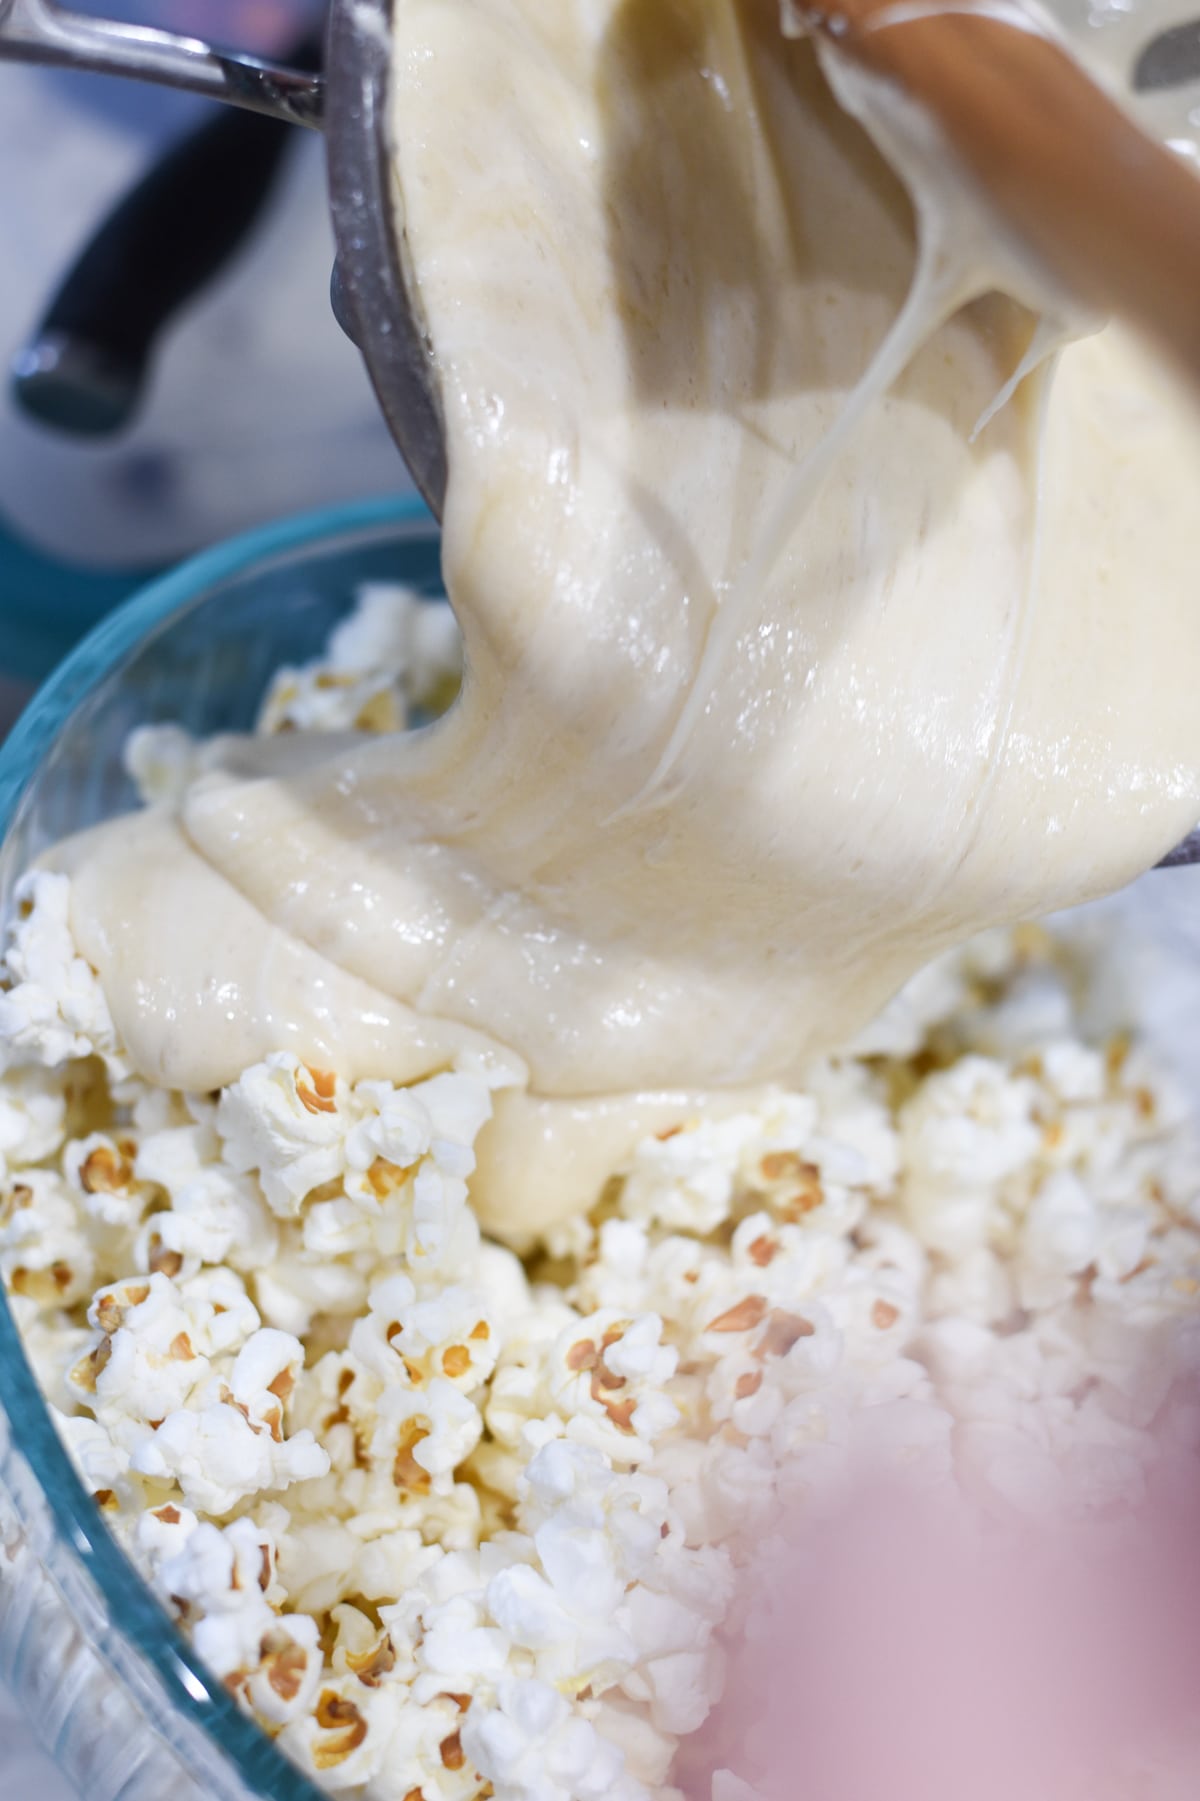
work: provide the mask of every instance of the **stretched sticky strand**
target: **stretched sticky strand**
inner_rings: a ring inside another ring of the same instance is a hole
[[[669,778],[717,688],[735,642],[837,458],[870,409],[891,389],[926,341],[963,305],[994,287],[1022,298],[1040,318],[1022,361],[978,420],[972,439],[981,433],[1032,371],[1074,333],[1071,304],[1056,283],[1021,253],[1020,244],[995,241],[976,194],[951,170],[937,168],[943,149],[935,126],[903,94],[882,93],[879,79],[822,45],[822,67],[840,103],[866,127],[906,181],[917,214],[918,260],[906,301],[867,368],[842,405],[835,423],[803,458],[777,502],[729,596],[714,610],[697,674],[652,777],[615,818],[667,800]]]
[[[795,8],[792,23],[820,37],[862,67],[898,86],[935,121],[945,144],[997,216],[1061,285],[1092,310],[1121,316],[1200,383],[1200,326],[1194,297],[1200,289],[1200,181],[1174,154],[1144,133],[1089,76],[1054,32],[1045,29],[1040,9],[1006,0],[953,0],[946,5],[915,0],[839,0],[828,8]]]
[[[740,630],[844,446],[869,410],[892,386],[930,335],[971,295],[963,285],[958,267],[942,255],[943,244],[933,237],[923,246],[908,297],[870,364],[846,400],[835,423],[801,461],[775,507],[746,566],[731,593],[713,615],[697,674],[658,764],[648,783],[617,817],[666,798],[665,787],[701,715],[706,710]]]

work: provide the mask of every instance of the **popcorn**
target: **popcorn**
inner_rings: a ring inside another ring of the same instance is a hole
[[[439,1075],[404,1090],[379,1081],[358,1083],[353,1096],[363,1113],[347,1138],[345,1192],[376,1217],[382,1203],[398,1197],[404,1209],[402,1249],[414,1266],[430,1270],[473,1255],[478,1238],[467,1210],[467,1179],[475,1168],[474,1140],[491,1115],[491,1092],[483,1077],[464,1072]]]
[[[600,1701],[588,1704],[588,1716],[598,1735],[619,1751],[622,1757],[626,1777],[654,1794],[663,1793],[674,1801],[678,1792],[668,1786],[679,1742],[673,1737],[657,1730],[646,1717],[644,1708],[627,1700],[619,1691],[613,1690]]]
[[[345,1084],[329,1072],[311,1070],[290,1053],[278,1052],[246,1071],[233,1085],[222,1092],[216,1121],[226,1163],[237,1173],[255,1172],[271,1210],[282,1219],[297,1217],[308,1194],[341,1177],[345,1168],[345,1139],[349,1124],[350,1096]]]
[[[444,1377],[437,1376],[418,1392],[404,1386],[385,1389],[377,1404],[378,1424],[370,1446],[372,1460],[390,1467],[395,1488],[421,1494],[450,1492],[454,1470],[468,1457],[482,1436],[483,1422],[478,1408]]]
[[[279,1615],[269,1602],[273,1584],[274,1548],[271,1535],[244,1518],[223,1529],[201,1522],[189,1511],[170,1504],[147,1511],[138,1527],[137,1544],[158,1589],[190,1628],[198,1652],[211,1670],[250,1702],[261,1718],[278,1728],[308,1712],[314,1702],[323,1671],[318,1628],[314,1619],[303,1615]]]
[[[285,1748],[334,1792],[357,1788],[372,1773],[386,1772],[387,1794],[401,1797],[418,1792],[434,1801],[471,1801],[480,1792],[480,1779],[468,1762],[461,1740],[461,1712],[457,1700],[446,1696],[423,1707],[407,1706],[404,1694],[384,1685],[374,1691],[364,1689],[355,1677],[349,1677],[323,1687],[314,1716],[301,1733],[294,1731],[284,1736]]]
[[[423,1389],[436,1377],[444,1377],[469,1394],[485,1384],[496,1364],[499,1339],[485,1295],[471,1286],[454,1284],[421,1299],[411,1278],[400,1274],[371,1291],[368,1316],[356,1322],[350,1334],[350,1349],[355,1356],[385,1382],[401,1380]]]
[[[119,1144],[105,1133],[96,1132],[67,1144],[63,1153],[63,1170],[68,1182],[78,1193],[83,1212],[101,1224],[130,1231],[140,1225],[143,1215],[155,1197],[153,1188],[138,1178],[136,1169],[137,1147],[133,1139],[123,1138]]]
[[[26,1168],[0,1192],[0,1275],[11,1292],[42,1308],[65,1308],[76,1304],[92,1292],[95,1259],[92,1245],[68,1185],[51,1169]]]
[[[423,600],[415,591],[398,585],[372,583],[359,589],[354,613],[332,633],[325,657],[298,668],[281,668],[274,677],[259,714],[257,730],[267,734],[288,730],[315,732],[402,730],[408,724],[410,704],[423,705],[440,712],[453,699],[461,677],[461,641],[453,615],[446,603]]]
[[[199,746],[196,740],[179,726],[168,723],[137,728],[130,735],[124,748],[123,762],[127,773],[137,789],[139,799],[146,805],[177,802],[197,770]]]
[[[622,1190],[622,1212],[626,1217],[654,1225],[687,1229],[705,1234],[716,1229],[729,1215],[742,1153],[756,1133],[756,1120],[748,1114],[717,1122],[696,1122],[652,1141],[641,1148]]]
[[[365,583],[357,591],[354,612],[331,633],[328,658],[334,668],[354,670],[390,670],[403,682],[412,701],[429,705],[448,680],[458,681],[462,665],[461,637],[450,606],[443,602],[424,599],[414,590],[394,583]]]
[[[1012,1075],[1001,1063],[978,1056],[965,1057],[947,1071],[933,1074],[901,1112],[901,1130],[906,1156],[906,1193],[921,1197],[918,1204],[930,1209],[947,1190],[961,1185],[966,1193],[983,1195],[1018,1169],[1039,1151],[1041,1137],[1034,1115],[1037,1091],[1032,1077]]]
[[[257,1183],[249,1176],[232,1172],[220,1162],[219,1140],[211,1120],[206,1120],[147,1133],[136,1150],[135,1175],[165,1192],[170,1202],[169,1210],[156,1212],[140,1233],[136,1253],[140,1268],[165,1270],[169,1274],[195,1274],[201,1267],[225,1265],[243,1272],[264,1270],[273,1262],[279,1247],[279,1233]]]
[[[194,1342],[207,1355],[214,1358],[239,1350],[260,1326],[260,1318],[241,1277],[232,1268],[207,1269],[188,1279],[180,1278],[177,1285],[192,1315]]]
[[[545,1682],[509,1679],[500,1686],[495,1709],[471,1709],[462,1728],[462,1749],[484,1777],[514,1801],[628,1801],[642,1801],[646,1791],[623,1775],[621,1754],[599,1736],[586,1720],[572,1712],[566,1700]]]
[[[62,1082],[52,1073],[37,1067],[19,1067],[8,1071],[0,1088],[0,1181],[23,1167],[37,1164],[54,1154],[62,1144],[66,1129],[67,1101]]]
[[[314,1261],[303,1245],[285,1239],[270,1265],[255,1272],[255,1290],[263,1321],[303,1338],[311,1331],[315,1319],[321,1316],[352,1318],[365,1309],[369,1280],[352,1263]]]
[[[177,1484],[187,1505],[218,1520],[226,1516],[242,1502],[259,1493],[284,1491],[292,1484],[328,1473],[329,1455],[303,1429],[290,1440],[276,1441],[270,1430],[246,1418],[238,1405],[215,1398],[210,1390],[198,1405],[180,1408],[167,1415],[155,1429],[136,1438],[131,1457],[132,1468],[155,1482]]]
[[[679,1410],[662,1391],[676,1371],[677,1353],[660,1343],[664,1322],[653,1314],[623,1320],[609,1309],[569,1325],[559,1336],[550,1356],[549,1392],[555,1409],[582,1441],[596,1444],[616,1462],[642,1462],[650,1442],[679,1422]]]
[[[60,874],[33,872],[20,879],[13,896],[16,908],[3,961],[3,990],[0,994],[0,1044],[7,1064],[29,1063],[55,1069],[72,1059],[101,1056],[114,1079],[128,1072],[128,1065],[118,1050],[114,1026],[97,976],[76,950],[69,923],[69,878]]]
[[[230,1670],[228,1680],[246,1707],[270,1728],[281,1728],[310,1716],[315,1709],[323,1679],[323,1655],[317,1621],[303,1614],[289,1614],[275,1617],[259,1641],[257,1662],[250,1667]],[[217,1667],[212,1653],[202,1653],[213,1668]],[[197,1649],[202,1648],[197,1632]]]
[[[97,1422],[80,1416],[65,1417],[56,1409],[51,1409],[51,1418],[81,1480],[101,1508],[106,1511],[117,1499],[118,1493],[125,1488],[130,1465],[128,1457]]]
[[[595,1681],[606,1687],[633,1666],[637,1656],[636,1642],[612,1619],[622,1594],[618,1578],[602,1539],[578,1546],[578,1567],[572,1571],[569,1551],[556,1547],[547,1535],[546,1550],[552,1571],[557,1563],[561,1580],[558,1584],[530,1566],[517,1563],[497,1574],[487,1589],[487,1609],[511,1643],[535,1654],[545,1674],[561,1670],[558,1681],[569,1680],[577,1672],[587,1677],[580,1687]],[[595,1583],[592,1593],[585,1597],[578,1592],[583,1581]]]
[[[23,1296],[10,1289],[7,1296],[8,1310],[21,1339],[27,1362],[41,1384],[43,1395],[52,1411],[68,1418],[76,1416],[79,1401],[69,1385],[68,1374],[80,1358],[87,1354],[93,1342],[93,1333],[73,1324],[73,1315]]]
[[[295,1389],[297,1378],[304,1362],[304,1348],[297,1339],[276,1329],[266,1328],[253,1333],[236,1357],[229,1379],[235,1405],[245,1410],[252,1425],[264,1424],[274,1438],[281,1439],[285,1408]]]
[[[1075,1279],[1092,1264],[1099,1248],[1100,1233],[1096,1207],[1081,1181],[1069,1171],[1056,1172],[1045,1180],[1025,1214],[1018,1253],[1019,1265],[1017,1288],[1023,1306],[1047,1306],[1071,1298]]]
[[[486,1611],[476,1598],[460,1594],[423,1612],[423,1633],[417,1654],[420,1673],[414,1688],[471,1696],[477,1689],[490,1691],[507,1673],[513,1642],[524,1642],[503,1628],[502,1610],[494,1604],[494,1582],[488,1592]],[[489,1614],[498,1624],[494,1626],[483,1623]],[[526,1566],[516,1565],[510,1574],[525,1570]]]
[[[303,1219],[303,1252],[308,1263],[366,1256],[407,1259],[423,1280],[440,1267],[469,1262],[478,1247],[478,1231],[467,1205],[467,1178],[474,1169],[473,1140],[491,1113],[490,1088],[481,1077],[468,1073],[439,1075],[404,1090],[383,1082],[361,1082],[352,1089],[328,1072],[313,1071],[290,1054],[278,1053],[250,1069],[220,1096],[216,1122],[226,1165],[240,1173],[255,1173],[271,1211],[281,1220]]]
[[[134,1532],[134,1541],[144,1567],[149,1571],[160,1592],[167,1592],[161,1577],[161,1570],[182,1554],[199,1524],[197,1514],[172,1502],[146,1509],[138,1518]]]
[[[113,1285],[98,1292],[88,1313],[89,1323],[102,1335],[90,1356],[71,1374],[80,1397],[122,1442],[128,1443],[145,1423],[159,1421],[184,1406],[212,1371],[199,1312],[187,1306],[176,1286],[160,1273],[146,1279]]]
[[[600,1452],[578,1444],[550,1442],[531,1461],[523,1486],[522,1522],[532,1535],[533,1562],[511,1565],[494,1576],[487,1590],[488,1609],[515,1645],[535,1653],[537,1676],[558,1688],[603,1693],[619,1682],[625,1694],[650,1700],[654,1726],[669,1733],[681,1707],[678,1686],[684,1667],[666,1662],[684,1647],[715,1697],[711,1635],[730,1597],[729,1566],[708,1560],[699,1586],[693,1556],[672,1539],[667,1486],[650,1478],[618,1476]]]
[[[724,1638],[748,1627],[734,1572],[769,1563],[779,1509],[835,1512],[864,1473],[981,1499],[994,1514],[1105,1509],[1140,1495],[1164,1454],[1200,1457],[1200,1160],[1185,1098],[1113,1011],[1114,982],[1088,946],[1029,928],[991,933],[922,973],[848,1052],[812,1064],[800,1092],[772,1091],[721,1119],[699,1111],[638,1146],[595,1209],[519,1258],[482,1237],[470,1203],[476,1143],[504,1077],[477,1056],[419,1083],[356,1082],[277,1052],[215,1096],[166,1094],[129,1073],[95,976],[71,940],[68,880],[36,873],[21,886],[0,995],[0,1275],[57,1428],[87,1489],[211,1672],[327,1791],[386,1801],[679,1801],[677,1759],[721,1695]],[[403,590],[371,589],[318,662],[279,675],[262,711],[262,731],[392,730],[458,681],[460,651],[451,615]],[[214,753],[172,726],[136,733],[126,759],[144,797],[175,797]],[[732,1765],[715,1777],[712,1801],[754,1801],[747,1774]]]
[[[259,730],[268,734],[295,730],[324,733],[355,732],[396,732],[405,728],[405,714],[392,682],[386,674],[334,670],[320,665],[280,669],[259,714]]]
[[[537,1287],[531,1292],[529,1308],[523,1320],[512,1328],[506,1337],[484,1407],[488,1431],[499,1444],[514,1448],[520,1446],[527,1428],[554,1413],[548,1378],[548,1354],[556,1339],[575,1325],[578,1316],[558,1290]]]

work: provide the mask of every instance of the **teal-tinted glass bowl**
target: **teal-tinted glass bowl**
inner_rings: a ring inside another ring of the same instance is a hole
[[[92,632],[42,688],[0,751],[0,900],[37,851],[59,836],[134,806],[136,798],[121,765],[122,745],[134,725],[172,719],[197,734],[249,728],[271,671],[315,655],[362,581],[395,580],[440,593],[438,536],[430,516],[415,502],[390,500],[346,506],[261,529],[202,554],[138,594]],[[0,1678],[16,1691],[34,1727],[86,1801],[318,1801],[318,1793],[204,1669],[109,1534],[60,1445],[0,1290]]]

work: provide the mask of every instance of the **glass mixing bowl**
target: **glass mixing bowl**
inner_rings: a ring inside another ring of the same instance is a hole
[[[262,529],[205,553],[141,592],[90,634],[40,691],[0,752],[0,913],[19,874],[46,845],[65,834],[136,806],[136,795],[122,767],[122,745],[134,726],[172,719],[197,734],[250,728],[271,671],[316,655],[363,580],[395,580],[440,593],[438,532],[419,502],[390,500],[342,507]],[[9,1683],[38,1734],[87,1801],[322,1801],[317,1789],[291,1766],[202,1666],[110,1536],[57,1438],[0,1289],[0,1680]]]
[[[120,1551],[73,1471],[50,1422],[0,1290],[0,1676],[87,1801],[325,1801],[208,1675]],[[204,554],[142,592],[91,634],[43,688],[0,753],[0,910],[29,859],[61,835],[136,804],[120,758],[126,736],[137,724],[174,719],[197,734],[249,727],[271,670],[315,654],[363,579],[395,579],[440,592],[437,533],[417,504],[389,501],[353,506],[280,524]],[[1125,894],[1084,913],[1116,913],[1148,950],[1136,967],[1141,1016],[1152,1015],[1157,1044],[1200,1095],[1200,869],[1152,873]]]

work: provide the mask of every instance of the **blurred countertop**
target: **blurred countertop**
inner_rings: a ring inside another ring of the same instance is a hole
[[[50,1760],[38,1747],[15,1702],[4,1688],[0,1685],[0,1801],[80,1801],[74,1789],[68,1785]]]

